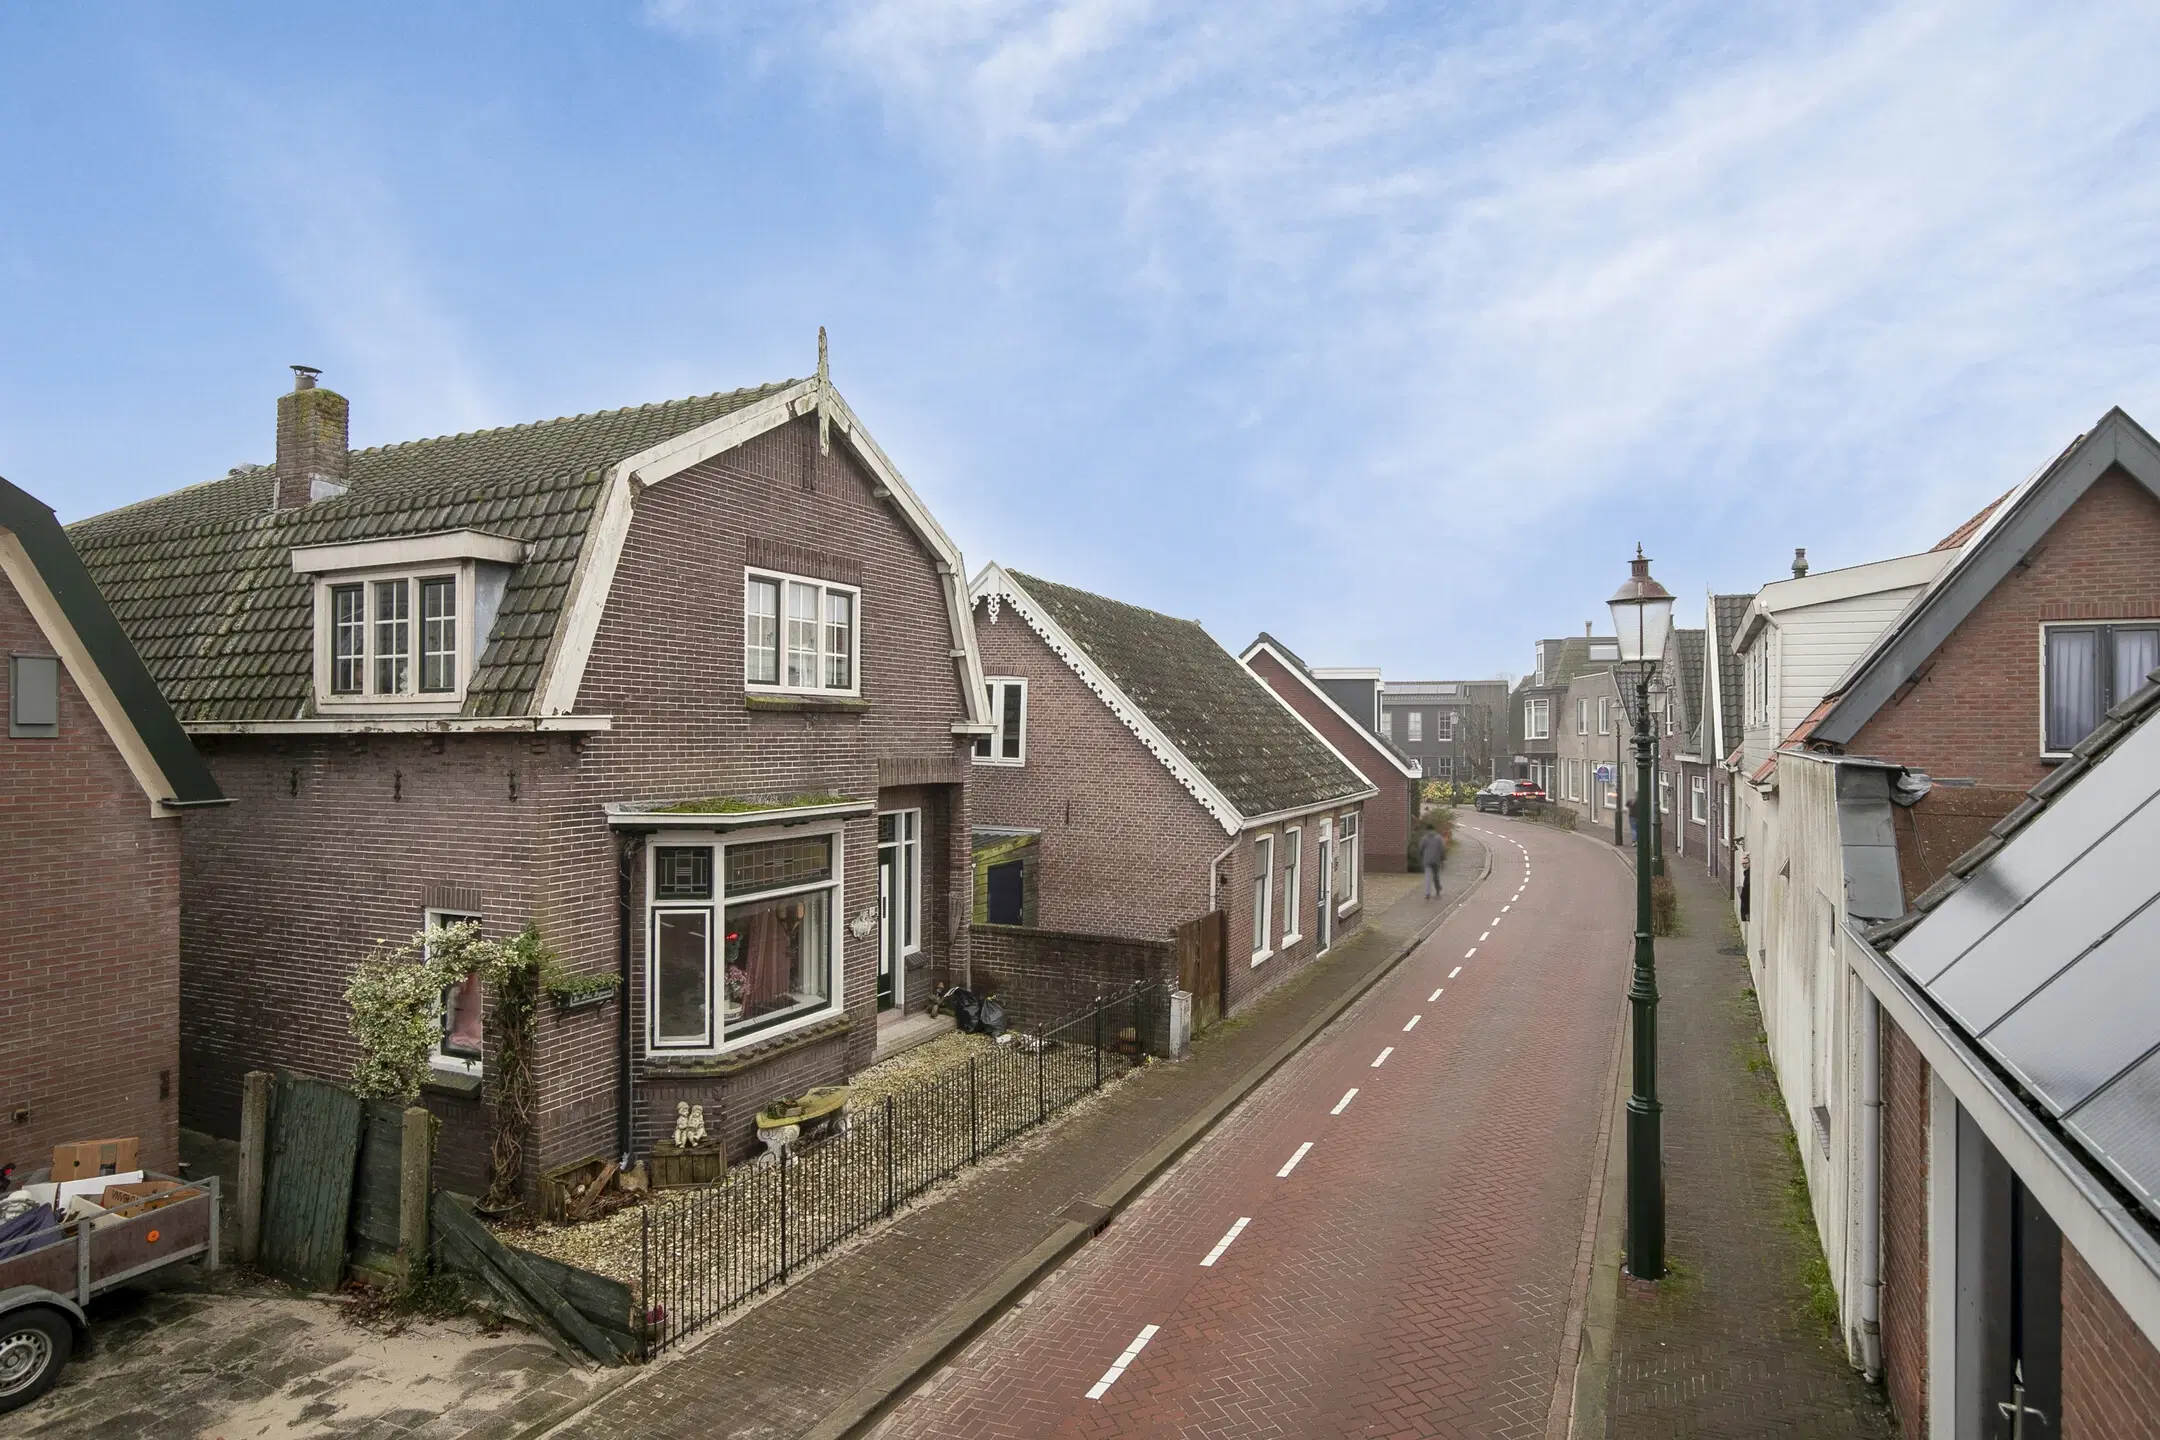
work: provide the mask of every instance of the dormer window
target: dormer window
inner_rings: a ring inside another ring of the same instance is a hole
[[[317,708],[327,713],[388,709],[419,713],[460,707],[474,663],[484,646],[510,570],[524,550],[519,541],[463,530],[394,540],[295,548],[294,569],[315,579]]]

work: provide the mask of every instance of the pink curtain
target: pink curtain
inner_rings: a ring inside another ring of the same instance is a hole
[[[782,923],[777,907],[760,906],[743,915],[741,921],[743,968],[749,973],[742,1004],[746,1014],[754,1015],[791,995],[791,962],[789,936]]]

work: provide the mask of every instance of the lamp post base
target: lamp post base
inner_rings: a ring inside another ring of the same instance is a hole
[[[1665,1200],[1662,1167],[1662,1108],[1656,1100],[1637,1095],[1629,1098],[1626,1120],[1626,1139],[1628,1174],[1627,1202],[1626,1269],[1635,1279],[1655,1281],[1664,1277]]]

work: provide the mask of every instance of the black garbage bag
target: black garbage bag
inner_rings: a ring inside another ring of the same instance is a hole
[[[978,1029],[981,1001],[971,991],[959,986],[953,986],[940,994],[938,998],[939,1006],[954,1015],[956,1022],[956,1027],[960,1033],[973,1033]]]
[[[979,1005],[976,1027],[980,1032],[996,1037],[1009,1028],[1009,1023],[1000,1002],[994,996],[984,998]]]

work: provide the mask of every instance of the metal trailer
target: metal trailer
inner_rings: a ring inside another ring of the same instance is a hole
[[[200,1257],[211,1270],[219,1265],[218,1177],[196,1182],[145,1172],[144,1180],[170,1180],[198,1192],[130,1218],[78,1220],[62,1226],[44,1246],[0,1259],[0,1414],[25,1406],[51,1388],[88,1329],[86,1308],[93,1297],[167,1267]]]

